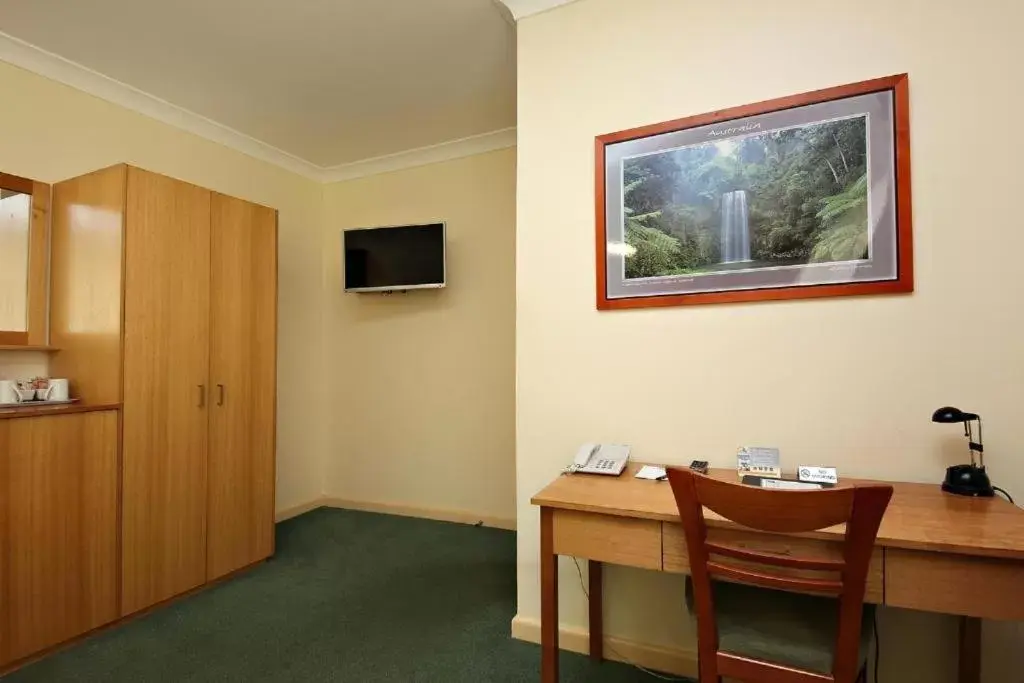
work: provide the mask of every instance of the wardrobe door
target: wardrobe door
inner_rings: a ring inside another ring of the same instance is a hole
[[[210,414],[208,514],[207,579],[211,580],[270,556],[274,549],[274,516],[276,380],[277,216],[274,210],[215,193],[212,199],[210,372],[212,387]]]
[[[207,430],[209,342],[210,190],[130,167],[126,202],[123,392],[122,614],[132,613],[205,583],[206,570]]]

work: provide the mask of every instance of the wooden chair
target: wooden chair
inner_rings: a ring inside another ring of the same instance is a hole
[[[668,475],[684,529],[691,573],[687,588],[687,601],[696,612],[698,636],[699,683],[718,683],[723,676],[751,683],[853,683],[866,680],[867,658],[872,632],[873,605],[865,609],[864,600],[867,573],[877,532],[894,490],[888,486],[869,486],[812,491],[771,490],[716,480],[684,469],[668,469]],[[704,507],[742,526],[757,530],[785,534],[810,532],[846,523],[842,559],[825,560],[754,551],[709,540]]]

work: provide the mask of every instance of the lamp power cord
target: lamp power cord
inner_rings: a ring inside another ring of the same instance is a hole
[[[877,609],[875,609],[872,615],[875,650],[874,655],[874,660],[873,683],[878,683],[879,681],[880,640],[878,628]]]
[[[651,676],[663,680],[687,683],[690,679],[665,675],[646,668],[630,659],[606,643],[606,648],[626,663]],[[879,683],[880,643],[877,615],[877,609],[872,614],[875,651],[874,660],[873,683]],[[588,589],[584,580],[579,562],[576,557],[572,557],[579,578],[581,589],[588,602],[590,598]]]
[[[1010,503],[1015,505],[1015,502],[1011,495],[1005,490],[997,486],[992,486],[993,490],[997,492],[1002,494]]]
[[[649,675],[655,678],[667,681],[677,681],[683,683],[687,683],[690,679],[665,675],[646,668],[627,657],[606,643],[604,648],[606,648],[624,662]],[[571,557],[574,563],[578,574],[581,588],[589,604],[590,599],[589,592],[584,581],[581,568],[577,557]]]

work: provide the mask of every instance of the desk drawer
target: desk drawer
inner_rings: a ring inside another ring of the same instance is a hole
[[[605,562],[657,570],[661,570],[661,523],[656,521],[557,509],[553,512],[553,549],[556,554],[573,556]]]
[[[1024,564],[999,559],[898,549],[886,549],[886,605],[949,614],[1007,620],[1024,620]]]
[[[841,560],[842,556],[842,545],[838,542],[802,538],[798,537],[711,527],[708,531],[709,540],[752,550],[817,559]],[[663,556],[663,565],[665,572],[688,573],[689,569],[688,555],[682,525],[674,523],[664,523]],[[865,600],[871,603],[883,603],[884,557],[881,548],[876,548],[869,566]],[[778,567],[777,572],[800,576],[802,571]],[[821,578],[821,573],[802,574]]]

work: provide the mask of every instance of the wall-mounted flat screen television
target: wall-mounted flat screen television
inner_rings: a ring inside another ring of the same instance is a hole
[[[343,247],[345,292],[373,292],[445,287],[446,281],[445,223],[433,223],[417,225],[353,229],[343,231]]]

